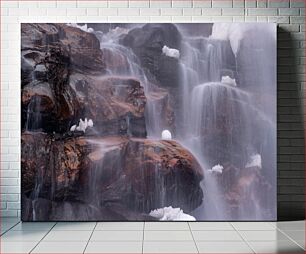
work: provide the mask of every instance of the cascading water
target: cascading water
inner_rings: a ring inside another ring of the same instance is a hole
[[[239,204],[239,210],[234,215],[229,212],[231,204],[224,198],[224,192],[228,191],[223,185],[229,186],[233,183],[231,179],[220,180],[217,176],[206,170],[220,163],[226,163],[232,167],[243,169],[251,155],[258,153],[262,154],[269,149],[273,149],[274,143],[271,136],[275,130],[273,123],[269,122],[269,118],[256,105],[250,93],[237,87],[235,81],[231,84],[221,81],[223,75],[232,80],[237,79],[237,56],[238,44],[214,34],[210,37],[196,36],[190,36],[183,33],[179,63],[180,102],[177,106],[175,121],[176,134],[174,138],[188,148],[197,158],[204,170],[205,179],[202,183],[204,198],[203,204],[193,213],[200,220],[251,219],[263,218],[263,215],[257,212],[248,216],[250,209],[258,210],[257,198],[253,191],[249,202]],[[148,133],[148,138],[159,138],[164,126],[161,113],[162,109],[158,93],[155,86],[151,84],[137,57],[130,48],[124,46],[119,43],[119,38],[123,33],[127,33],[130,29],[114,29],[105,34],[96,33],[100,40],[108,68],[109,75],[130,76],[138,79],[142,82],[147,99],[146,110],[146,125]],[[265,145],[257,146],[256,139],[257,132],[264,132],[265,129],[268,133],[265,137],[267,141]],[[249,187],[245,187],[244,192],[250,192]],[[243,38],[240,34],[239,39]]]
[[[25,128],[27,131],[36,130],[40,128],[41,128],[41,122],[42,118],[40,110],[41,110],[41,97],[34,97],[30,102],[27,109],[27,119],[26,123]]]
[[[167,56],[161,49],[159,61],[168,57],[164,68],[168,68],[167,63],[177,64],[179,70],[173,74],[178,76],[178,82],[162,84],[153,71],[144,67],[136,51],[120,43],[120,38],[139,25],[122,28],[111,29],[104,33],[88,29],[86,24],[83,29],[96,35],[99,40],[106,67],[106,76],[115,78],[120,77],[128,77],[139,80],[144,89],[146,102],[145,117],[146,138],[150,141],[162,138],[166,142],[173,139],[187,148],[196,158],[203,170],[204,180],[200,183],[204,194],[203,203],[198,207],[203,196],[199,195],[199,204],[188,211],[198,220],[246,220],[273,219],[274,190],[262,184],[262,189],[258,189],[257,183],[263,176],[268,178],[271,183],[275,184],[273,172],[276,166],[275,158],[267,158],[267,154],[276,154],[275,137],[276,128],[273,108],[264,113],[264,107],[268,104],[259,105],[260,89],[255,93],[248,84],[241,83],[252,79],[252,84],[263,81],[252,77],[252,68],[238,65],[240,55],[239,46],[229,34],[207,36],[186,34],[177,24],[178,31],[182,34],[180,49],[172,49],[157,39],[158,46],[154,45],[154,50],[166,47],[179,53],[179,57]],[[110,189],[115,187],[128,193],[134,186],[125,184],[125,174],[121,174],[128,148],[119,146],[129,138],[135,138],[130,130],[130,112],[119,119],[125,127],[124,138],[120,133],[117,137],[102,135],[103,126],[93,134],[83,137],[94,148],[87,160],[89,170],[83,175],[86,186],[82,192],[86,204],[80,204],[67,201],[58,209],[58,213],[85,219],[99,216],[100,209],[104,209],[108,202],[116,203],[121,197],[116,196],[106,201],[103,196]],[[179,165],[177,172],[172,173],[171,177],[165,178],[161,166],[164,154],[159,157],[155,154],[165,147],[165,143],[158,143],[146,150],[142,147],[134,147],[133,153],[138,153],[136,157],[145,162],[136,178],[140,182],[144,182],[151,187],[139,184],[138,194],[153,189],[148,195],[149,199],[141,202],[136,198],[125,197],[131,208],[137,207],[143,212],[148,212],[149,203],[162,205],[154,210],[169,205],[169,195],[174,203],[180,199],[180,180],[176,173],[185,170],[186,162],[177,159],[177,154],[171,158],[167,158],[171,163]],[[42,121],[40,97],[33,98],[28,105],[26,130],[39,130]],[[38,170],[35,186],[31,196],[33,211],[33,220],[36,220],[36,201],[40,195],[44,175]],[[126,86],[116,83],[112,88],[111,96],[125,98]],[[169,108],[175,116],[172,125],[165,120],[165,111]],[[52,199],[55,187],[55,176],[52,175],[51,193]],[[117,186],[109,186],[110,179],[118,177]],[[104,95],[97,93],[94,98],[106,100]],[[155,167],[146,168],[153,161]],[[249,41],[244,45],[249,51]],[[159,39],[159,33],[151,33]],[[110,111],[116,115],[115,111],[110,107]],[[97,77],[97,86],[101,83]],[[167,188],[171,182],[172,189]],[[73,210],[80,209],[79,214]],[[252,61],[244,61],[251,65]],[[239,33],[240,40],[244,37]],[[213,33],[219,30],[213,28]],[[174,67],[168,69],[177,71]],[[261,56],[266,52],[260,51]],[[275,82],[272,77],[270,82]]]
[[[208,169],[217,164],[225,162],[240,168],[244,168],[247,161],[254,153],[264,154],[269,149],[275,152],[275,124],[268,120],[267,115],[258,108],[249,93],[229,84],[221,83],[221,77],[226,75],[232,78],[236,78],[236,60],[229,60],[237,50],[233,52],[229,45],[228,41],[208,38],[191,38],[185,35],[181,66],[181,84],[183,111],[182,118],[178,119],[183,127],[179,135],[179,140],[197,157],[203,168]],[[205,178],[202,184],[204,195],[203,205],[194,212],[197,219],[206,220],[261,219],[273,216],[273,207],[268,216],[263,209],[259,209],[258,200],[258,190],[250,189],[251,187],[244,187],[242,192],[249,198],[247,202],[241,201],[237,212],[233,214],[229,213],[231,204],[224,199],[224,187],[218,176],[204,170]],[[260,135],[265,132],[269,134],[260,137],[267,142],[260,146],[256,143],[256,135]],[[226,185],[231,185],[231,180],[226,178]],[[270,166],[275,167],[274,159]]]
[[[109,75],[130,76],[137,79],[141,81],[147,98],[146,109],[146,124],[148,135],[153,138],[158,138],[163,128],[163,120],[161,116],[160,101],[160,94],[156,92],[157,87],[150,83],[148,79],[146,74],[140,64],[138,57],[134,54],[132,50],[120,44],[119,41],[120,36],[124,33],[128,33],[129,29],[114,29],[103,35],[102,33],[96,32],[96,35],[99,39],[101,43],[101,49],[103,52],[106,59],[107,66],[107,70]]]

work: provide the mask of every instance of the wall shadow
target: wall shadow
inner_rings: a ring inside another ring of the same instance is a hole
[[[300,71],[305,67],[300,65],[300,59],[299,50],[296,50],[300,41],[294,40],[290,32],[278,27],[277,30],[277,119],[277,198],[278,220],[301,220],[305,219],[305,152],[304,112],[303,108],[304,102],[303,86],[305,81],[303,77],[306,75]]]

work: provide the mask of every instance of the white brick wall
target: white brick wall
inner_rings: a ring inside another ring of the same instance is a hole
[[[1,216],[19,216],[20,212],[20,94],[20,22],[133,22],[258,22],[275,22],[280,23],[281,30],[290,32],[295,43],[288,42],[288,36],[280,36],[280,46],[285,47],[279,50],[279,63],[285,66],[294,64],[297,68],[297,73],[293,82],[299,82],[302,88],[304,84],[305,45],[304,40],[305,4],[304,0],[185,0],[129,0],[121,1],[115,0],[103,1],[12,1],[2,0],[1,6],[1,119]],[[295,57],[291,56],[290,52],[286,50],[286,46],[295,48]],[[281,75],[280,79],[285,82],[281,87],[286,86],[289,77]]]

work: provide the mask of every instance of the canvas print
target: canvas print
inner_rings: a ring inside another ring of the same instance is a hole
[[[22,221],[248,221],[276,219],[276,24],[237,23],[166,24],[40,23],[22,23],[21,28],[21,115]]]

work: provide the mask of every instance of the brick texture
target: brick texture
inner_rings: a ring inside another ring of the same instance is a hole
[[[275,22],[279,23],[278,30],[278,131],[278,213],[279,219],[304,219],[304,184],[305,180],[304,149],[304,110],[305,58],[305,0],[167,0],[127,0],[119,1],[115,0],[89,1],[14,1],[2,0],[1,5],[1,134],[1,216],[20,216],[20,74],[20,22],[154,22],[213,22],[217,21],[226,22]]]

